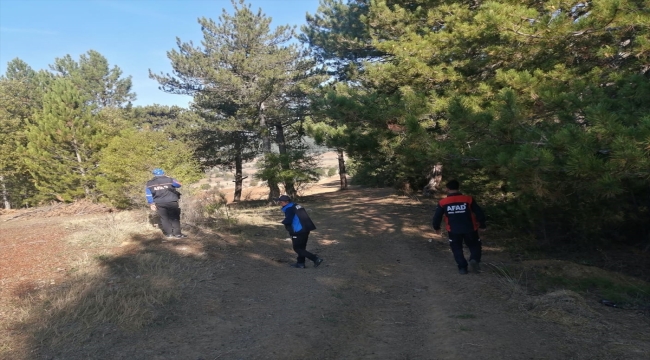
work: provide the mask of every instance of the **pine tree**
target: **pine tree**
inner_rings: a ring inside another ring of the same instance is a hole
[[[179,49],[168,52],[174,71],[173,75],[167,74],[156,75],[150,72],[150,76],[161,83],[161,89],[167,92],[192,95],[196,106],[208,121],[213,122],[219,136],[231,136],[230,140],[223,141],[222,144],[235,144],[239,141],[261,139],[262,152],[271,154],[272,132],[276,130],[276,142],[283,143],[282,135],[288,121],[296,118],[296,114],[286,115],[296,108],[296,101],[287,101],[308,78],[312,63],[306,60],[304,51],[290,41],[294,35],[294,29],[288,26],[279,26],[272,31],[270,27],[271,19],[262,13],[261,9],[255,12],[241,0],[233,2],[234,14],[230,15],[225,9],[217,22],[207,18],[199,19],[203,35],[202,46],[177,41]],[[270,180],[269,200],[279,195],[279,185]],[[241,154],[235,157],[235,169],[241,169],[240,161],[246,157]],[[238,172],[234,178],[241,188],[242,174]],[[242,144],[234,148],[246,149],[257,146]],[[256,132],[260,137],[251,135]]]
[[[8,209],[14,206],[27,205],[31,196],[36,192],[31,183],[29,174],[17,152],[18,148],[26,145],[25,130],[28,120],[33,114],[41,109],[42,104],[43,88],[49,80],[48,74],[34,71],[28,64],[17,58],[8,63],[5,76],[0,76],[0,191],[4,207]]]
[[[100,131],[96,119],[87,103],[86,99],[69,79],[57,78],[43,98],[43,108],[28,125],[25,133],[28,144],[21,151],[33,180],[43,199],[56,199],[60,201],[68,201],[94,195],[97,155],[107,140]]]
[[[131,76],[122,79],[122,70],[117,66],[110,67],[107,59],[97,51],[93,50],[89,50],[86,54],[81,55],[77,63],[69,54],[62,58],[56,58],[54,64],[50,65],[50,69],[56,74],[70,79],[77,87],[92,105],[99,109],[104,108],[118,108],[130,106],[130,103],[136,99],[136,95],[132,91],[132,85]]]

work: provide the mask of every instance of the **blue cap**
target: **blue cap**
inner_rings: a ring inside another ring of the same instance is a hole
[[[161,176],[165,174],[165,173],[162,169],[158,168],[157,168],[152,171],[153,175],[157,176]]]

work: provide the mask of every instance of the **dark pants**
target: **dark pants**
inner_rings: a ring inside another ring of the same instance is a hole
[[[450,245],[452,251],[459,268],[467,268],[468,264],[463,252],[463,240],[470,251],[470,260],[476,260],[476,262],[480,262],[481,258],[481,242],[477,231],[469,233],[454,233],[448,232]]]
[[[161,220],[162,230],[165,235],[181,235],[181,230],[180,217],[181,211],[179,207],[178,202],[167,202],[163,203],[156,203],[156,208]]]
[[[309,235],[309,232],[299,233],[291,234],[293,249],[298,255],[297,259],[297,263],[305,263],[305,257],[313,261],[317,259],[317,256],[307,251],[306,248]]]

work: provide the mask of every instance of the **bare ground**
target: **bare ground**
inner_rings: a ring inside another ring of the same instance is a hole
[[[136,281],[148,290],[166,286],[176,290],[165,303],[151,303],[144,326],[135,329],[109,321],[101,324],[69,324],[55,329],[60,333],[68,331],[69,335],[53,343],[43,329],[49,328],[37,315],[28,316],[1,328],[2,338],[11,340],[0,353],[8,359],[465,359],[646,359],[650,351],[650,325],[646,316],[636,312],[605,307],[568,291],[534,297],[527,295],[518,280],[503,278],[486,266],[482,274],[459,275],[444,239],[432,235],[429,227],[433,204],[395,196],[385,189],[353,189],[342,192],[329,192],[307,196],[303,201],[319,229],[311,234],[308,248],[326,260],[319,268],[293,269],[288,266],[295,256],[280,224],[281,212],[275,208],[240,209],[240,232],[229,235],[206,232],[193,227],[191,238],[166,243],[156,231],[145,231],[106,251],[111,255],[100,257],[102,269],[99,279],[88,279],[96,288],[114,286],[118,295],[120,283]],[[2,273],[2,309],[55,286],[71,286],[72,276],[67,270],[79,255],[101,251],[68,242],[62,219],[54,218],[5,221],[0,217],[0,269]],[[163,259],[169,279],[140,277],[138,270],[144,256],[150,254]],[[508,258],[492,245],[489,234],[484,239],[484,263],[498,263]],[[66,305],[67,311],[89,307],[72,297]],[[245,221],[248,212],[265,220]],[[335,190],[336,182],[323,185],[324,190]]]

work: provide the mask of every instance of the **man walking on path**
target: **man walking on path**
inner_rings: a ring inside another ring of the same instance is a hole
[[[481,243],[477,229],[486,229],[485,216],[482,210],[472,197],[467,195],[463,195],[459,190],[459,182],[455,180],[451,180],[446,184],[447,196],[438,203],[433,219],[433,227],[437,234],[440,234],[440,225],[444,217],[449,238],[450,246],[459,269],[459,274],[467,274],[468,263],[463,252],[463,240],[470,251],[470,257],[469,264],[474,272],[480,272],[481,250]]]
[[[310,231],[317,229],[306,211],[303,207],[292,202],[290,197],[286,195],[282,195],[277,199],[285,216],[282,222],[289,233],[292,241],[293,249],[298,255],[296,263],[290,266],[294,268],[305,268],[305,259],[307,258],[314,262],[314,267],[318,267],[323,261],[323,259],[307,251],[306,247]]]
[[[152,171],[154,178],[148,181],[145,188],[146,198],[150,206],[151,210],[157,211],[161,219],[162,230],[165,236],[169,238],[183,238],[187,236],[181,233],[180,217],[181,211],[178,202],[180,194],[176,189],[181,187],[181,183],[174,179],[165,175],[164,170],[156,168]]]

